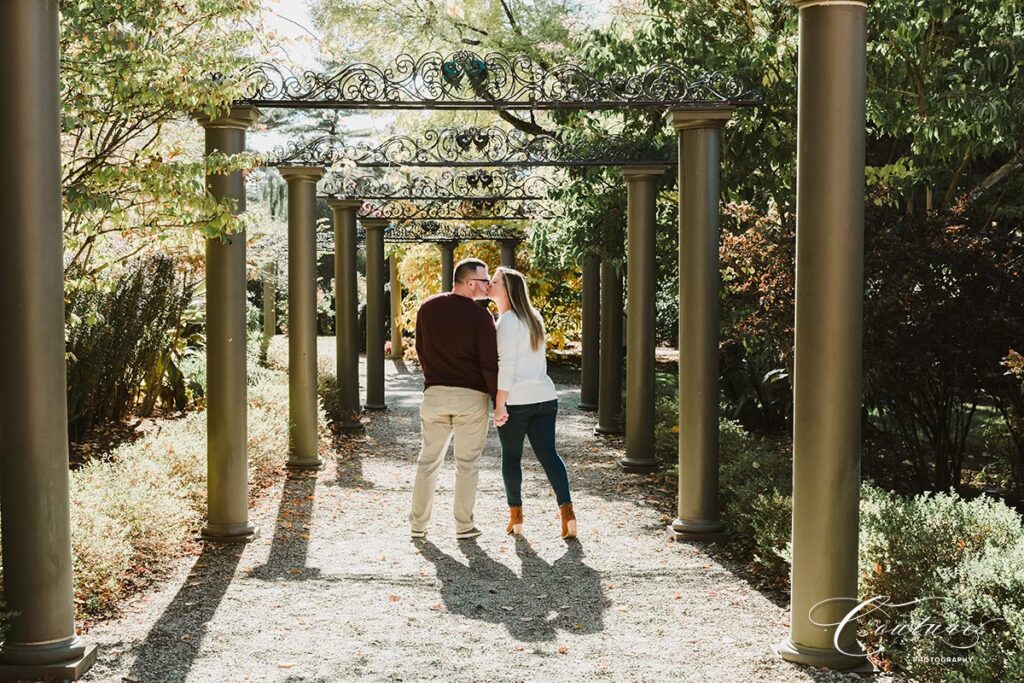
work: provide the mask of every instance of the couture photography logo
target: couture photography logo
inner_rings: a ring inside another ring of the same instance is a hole
[[[850,598],[835,598],[816,603],[809,612],[809,619],[815,626],[835,628],[833,643],[837,651],[849,656],[872,657],[885,655],[887,642],[902,641],[936,641],[937,649],[946,650],[947,654],[914,655],[914,661],[938,664],[960,664],[966,662],[970,651],[978,645],[985,635],[992,632],[1003,619],[999,618],[982,619],[972,622],[952,622],[942,618],[942,604],[954,599],[944,596],[927,596],[899,602],[884,594],[860,601]],[[854,629],[862,642],[872,643],[872,649],[850,651],[849,641],[843,642],[850,629]],[[840,607],[847,609],[839,621],[830,621],[819,618],[824,611],[835,617]]]

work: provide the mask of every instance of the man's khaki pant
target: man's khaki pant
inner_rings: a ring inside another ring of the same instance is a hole
[[[474,528],[473,511],[477,492],[479,465],[488,430],[488,395],[482,392],[465,388],[442,386],[431,386],[425,390],[420,409],[422,442],[413,492],[412,511],[409,518],[412,531],[426,531],[430,520],[437,477],[449,444],[454,435],[454,455],[456,466],[456,478],[454,494],[454,513],[457,534]]]

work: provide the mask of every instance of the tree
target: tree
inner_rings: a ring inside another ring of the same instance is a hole
[[[168,251],[195,258],[201,241],[196,238],[231,231],[239,226],[228,204],[218,204],[206,195],[200,133],[191,118],[192,112],[221,110],[240,94],[242,85],[210,80],[209,73],[227,73],[245,62],[245,52],[256,44],[257,0],[133,0],[117,3],[106,0],[78,0],[61,2],[61,80],[65,255],[65,271],[70,287],[92,286],[106,269],[139,253]],[[228,169],[251,166],[251,160],[218,158],[210,160],[210,168]]]

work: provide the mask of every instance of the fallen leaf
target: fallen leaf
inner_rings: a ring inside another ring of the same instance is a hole
[[[396,595],[389,595],[388,600],[389,598],[389,602],[393,602],[391,603],[397,602],[400,600],[400,596]]]
[[[289,669],[295,666],[295,662],[280,662],[279,661],[278,666],[283,669]]]
[[[289,568],[288,573],[293,574],[302,574],[303,570],[302,569],[294,568],[295,569],[290,569]]]
[[[561,654],[567,654],[569,649],[565,646],[560,646],[558,649],[558,653]]]

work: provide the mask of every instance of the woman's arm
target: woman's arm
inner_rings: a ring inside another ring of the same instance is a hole
[[[514,383],[518,352],[519,341],[515,324],[517,320],[506,315],[499,320],[496,331],[498,358],[498,369],[497,390],[495,399],[494,422],[495,427],[501,426],[508,419],[506,404],[509,393]]]

